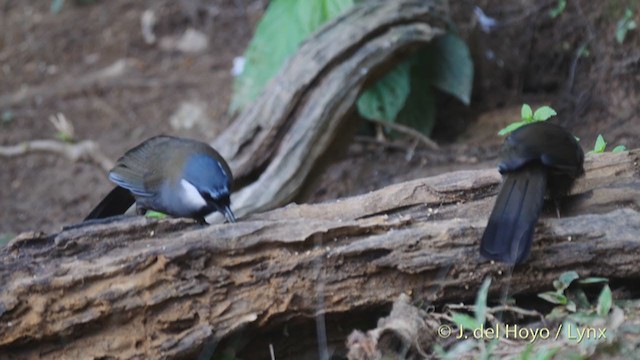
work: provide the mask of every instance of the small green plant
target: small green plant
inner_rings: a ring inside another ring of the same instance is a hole
[[[0,233],[0,247],[5,246],[9,241],[15,237],[15,234],[9,233]]]
[[[4,124],[8,124],[13,121],[15,117],[14,116],[13,112],[9,110],[5,110],[7,111],[3,111],[2,114],[0,118],[0,122],[4,125]]]
[[[453,313],[452,318],[458,327],[464,328],[470,330],[479,328],[486,322],[487,301],[488,291],[491,283],[491,279],[487,277],[482,284],[476,298],[475,307],[475,316],[473,317],[463,313]]]
[[[588,45],[587,43],[583,43],[577,50],[576,53],[578,57],[585,57],[583,58],[589,57],[590,53],[589,48],[588,50]]]
[[[556,291],[550,291],[538,294],[538,296],[546,301],[557,305],[548,316],[551,318],[562,318],[569,314],[578,314],[578,317],[587,314],[592,307],[584,291],[581,287],[571,286],[573,284],[584,285],[600,283],[607,283],[608,279],[600,277],[591,277],[579,280],[579,275],[574,270],[561,274],[559,278],[552,283]],[[611,292],[609,286],[605,284],[599,298],[597,308],[597,314],[604,317],[609,311],[611,307]]]
[[[75,143],[75,132],[73,124],[68,120],[64,114],[60,113],[50,116],[49,119],[56,131],[55,136],[57,138],[61,141],[68,143]]]
[[[589,151],[589,153],[604,153],[606,148],[607,143],[606,142],[601,134],[599,134],[596,140],[593,150]],[[626,146],[622,145],[618,145],[611,151],[614,152],[618,152],[625,151],[627,150]]]
[[[625,326],[625,302],[621,301],[614,302],[607,278],[599,277],[580,278],[577,272],[569,271],[560,275],[553,283],[555,290],[539,294],[541,298],[557,306],[548,314],[544,315],[536,311],[519,308],[515,304],[487,307],[487,297],[490,284],[489,279],[485,280],[478,292],[474,306],[462,305],[448,305],[450,310],[461,309],[472,315],[450,311],[450,316],[441,316],[459,328],[452,328],[445,323],[438,328],[438,335],[444,338],[456,337],[456,341],[446,349],[442,345],[434,344],[434,352],[440,359],[456,359],[472,355],[474,359],[491,359],[501,353],[501,357],[524,360],[539,359],[587,359],[597,351],[602,354],[613,353],[623,354],[634,349],[626,350],[615,345],[621,334],[631,333],[638,334],[640,327],[629,328]],[[510,344],[506,345],[499,340],[507,337],[507,325],[514,332],[513,328],[547,331],[547,336],[520,338],[509,337]],[[517,314],[516,319],[522,319],[522,315],[543,320],[541,321],[512,323],[512,318],[503,324],[501,317],[496,317],[497,313],[501,314],[510,313]],[[597,298],[588,297],[585,288],[599,286],[603,286]],[[626,307],[637,308],[637,300],[630,300]],[[441,328],[447,329],[447,333],[440,333]]]
[[[631,9],[627,8],[626,7],[623,17],[618,21],[616,25],[615,36],[616,41],[621,45],[624,41],[628,31],[635,29],[637,27],[637,23],[633,18],[633,13]]]
[[[566,0],[557,0],[556,7],[555,7],[549,11],[549,15],[551,18],[555,18],[562,14],[566,8],[567,2]]]
[[[528,104],[523,104],[521,111],[521,121],[515,122],[510,124],[498,132],[499,135],[502,136],[514,131],[520,127],[527,124],[538,121],[545,121],[551,117],[557,115],[556,111],[552,108],[548,106],[543,106],[539,108],[534,112]]]
[[[50,6],[50,12],[54,14],[58,14],[61,10],[63,6],[65,1],[63,0],[52,0]]]
[[[488,292],[491,282],[491,278],[486,278],[483,282],[477,295],[474,308],[474,316],[462,313],[453,312],[451,318],[459,329],[465,330],[465,333],[471,333],[483,327],[487,319],[487,302]],[[497,343],[497,339],[486,345],[483,340],[474,339],[472,335],[463,340],[459,342],[446,352],[443,347],[437,344],[434,349],[439,358],[446,359],[457,359],[470,352],[480,351],[480,355],[475,358],[482,359],[489,359],[493,348]]]
[[[64,5],[65,1],[66,0],[52,0],[50,6],[50,12],[54,14],[58,14],[62,9]],[[76,0],[73,2],[77,5],[83,5],[92,3],[98,0]]]

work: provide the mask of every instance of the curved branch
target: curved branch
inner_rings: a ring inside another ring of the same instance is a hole
[[[95,164],[107,172],[113,167],[113,162],[100,151],[99,147],[95,142],[87,140],[76,143],[70,143],[54,140],[32,140],[9,146],[0,146],[0,156],[7,157],[12,157],[21,156],[32,153],[41,152],[54,153],[65,157],[73,161],[87,161]]]

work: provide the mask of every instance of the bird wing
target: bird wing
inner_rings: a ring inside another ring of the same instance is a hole
[[[167,136],[157,136],[146,141],[126,152],[117,162],[115,166],[109,173],[109,178],[114,182],[120,186],[127,189],[137,196],[148,197],[155,195],[159,188],[162,182],[162,174],[149,170],[156,168],[154,165],[158,160],[158,150],[173,139]]]

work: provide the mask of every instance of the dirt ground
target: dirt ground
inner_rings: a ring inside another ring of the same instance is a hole
[[[98,1],[67,1],[59,14],[50,12],[51,1],[34,2],[5,0],[0,2],[0,145],[10,145],[29,140],[55,138],[56,131],[48,118],[61,112],[75,127],[76,140],[93,139],[110,159],[115,159],[143,139],[162,133],[212,140],[233,119],[226,113],[232,89],[232,59],[242,54],[268,1],[264,0]],[[627,6],[634,7],[638,1],[570,1],[565,11],[556,20],[547,16],[555,1],[514,1],[507,4],[494,0],[452,2],[453,21],[468,43],[474,58],[476,75],[472,105],[468,108],[443,95],[438,99],[438,123],[433,137],[443,146],[438,152],[417,148],[411,157],[411,141],[379,141],[365,135],[355,139],[348,152],[322,174],[316,188],[299,201],[318,201],[362,193],[392,183],[453,170],[494,166],[501,139],[493,134],[505,124],[518,119],[520,104],[550,105],[559,111],[558,121],[580,137],[584,149],[591,149],[598,133],[612,145],[640,146],[639,96],[640,86],[640,33],[630,30],[623,45],[614,42],[615,25]],[[80,221],[111,187],[102,169],[89,163],[75,163],[53,154],[33,154],[14,158],[0,158],[0,237],[6,238],[26,230],[54,231],[63,225]],[[207,35],[208,47],[198,54],[166,49],[162,41],[181,36],[189,27]],[[184,102],[205,104],[203,120],[188,128],[178,128],[169,121]],[[154,32],[158,40],[153,44],[146,43],[141,30],[141,18],[145,10],[153,10],[157,19]],[[489,33],[482,32],[472,12],[475,5],[500,23]],[[125,71],[122,75],[95,82],[104,69]]]

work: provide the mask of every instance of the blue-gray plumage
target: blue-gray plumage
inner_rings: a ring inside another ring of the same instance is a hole
[[[109,179],[118,185],[89,215],[85,220],[101,218],[121,214],[135,201],[139,213],[143,213],[147,210],[154,210],[171,216],[194,218],[203,223],[205,216],[215,211],[221,212],[229,222],[236,222],[235,217],[230,208],[230,196],[232,180],[232,174],[225,160],[209,144],[189,139],[166,136],[159,136],[149,139],[126,153],[118,161],[109,174]],[[128,193],[117,189],[128,189]]]

